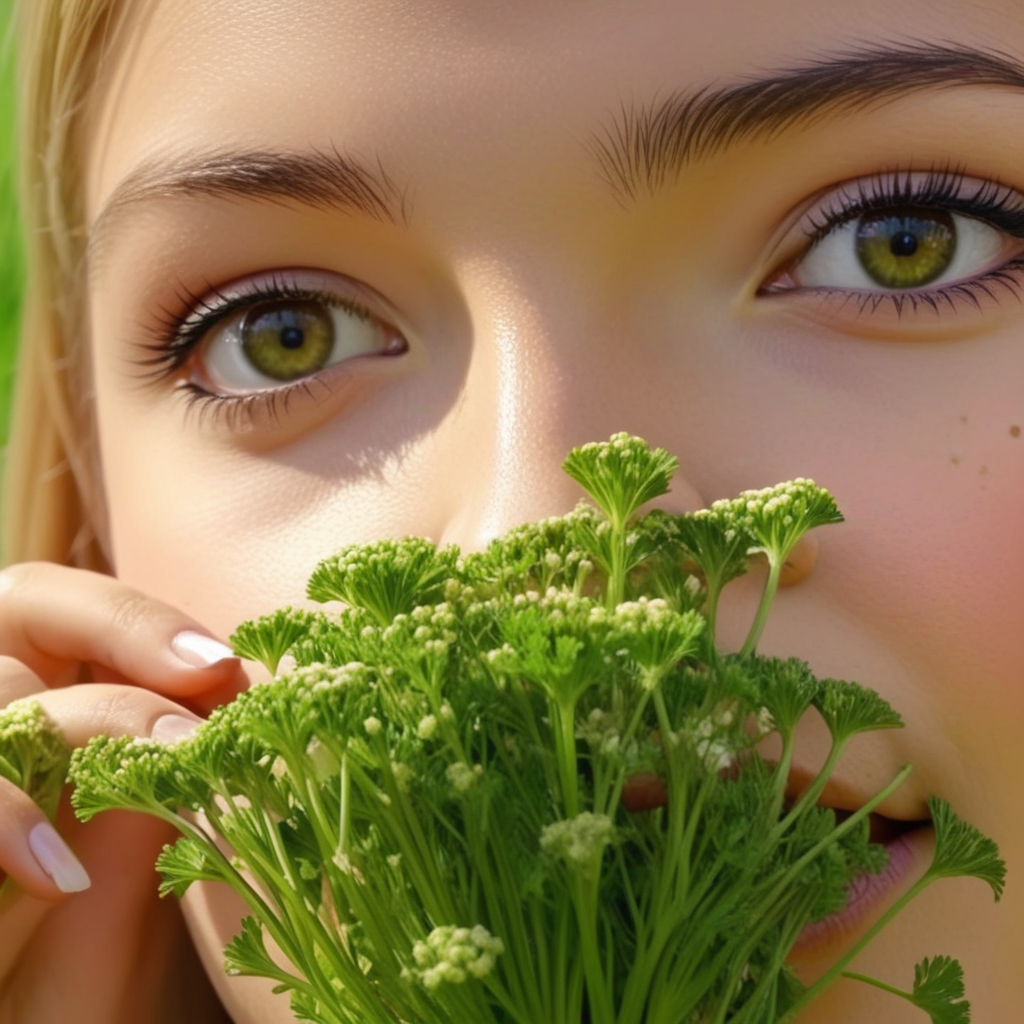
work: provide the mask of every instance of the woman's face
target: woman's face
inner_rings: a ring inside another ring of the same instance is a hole
[[[759,649],[877,689],[905,716],[907,729],[859,738],[838,773],[847,799],[863,802],[910,760],[916,771],[884,809],[891,818],[923,818],[926,795],[939,794],[1001,845],[1011,884],[1000,906],[976,879],[939,883],[911,905],[854,964],[854,969],[909,989],[915,960],[942,953],[960,958],[979,1024],[1013,1020],[1024,994],[1024,822],[1019,734],[1024,721],[1024,528],[1024,311],[1024,9],[1018,0],[791,1],[687,0],[465,2],[461,0],[177,0],[135,20],[132,43],[107,68],[88,129],[89,323],[113,569],[124,581],[176,605],[224,637],[239,623],[300,599],[315,562],[344,544],[413,533],[475,549],[514,523],[570,510],[581,493],[559,467],[570,447],[625,429],[677,454],[682,466],[665,506],[681,511],[802,474],[833,492],[848,522],[821,531],[817,564],[803,581],[780,592]],[[840,982],[800,1022],[919,1024],[921,1011],[855,981]],[[927,867],[927,832],[908,871],[862,922],[793,956],[808,981],[854,941]],[[190,915],[213,974],[238,917],[220,895],[197,894]],[[242,978],[222,989],[238,1022],[289,1021],[286,1000]],[[719,631],[732,650],[745,636],[764,576],[753,573],[726,590]],[[797,760],[811,770],[825,757],[825,730],[808,721]],[[174,355],[153,363],[159,337],[178,334]],[[192,402],[185,385],[224,397]]]

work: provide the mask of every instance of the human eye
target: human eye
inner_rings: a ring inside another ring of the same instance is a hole
[[[1024,276],[1024,195],[995,181],[971,178],[961,171],[948,169],[919,172],[895,170],[841,185],[832,191],[806,215],[800,226],[804,246],[758,292],[759,296],[810,293],[842,308],[853,302],[858,316],[894,311],[898,319],[920,313],[939,316],[957,311],[965,303],[980,311],[984,301],[998,302],[1007,292],[1018,299]]]
[[[349,369],[345,364],[362,357],[401,355],[409,349],[404,336],[373,309],[369,290],[346,278],[322,272],[290,271],[257,277],[225,288],[208,287],[202,295],[182,287],[173,309],[164,309],[157,326],[149,331],[154,341],[142,347],[153,354],[136,362],[150,368],[144,378],[160,381],[188,372],[175,386],[189,410],[236,428],[243,420],[251,426],[264,417],[276,419],[300,393],[311,397],[317,385],[330,393]]]

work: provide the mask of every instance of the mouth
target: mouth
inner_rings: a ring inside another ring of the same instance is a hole
[[[870,842],[887,846],[906,834],[931,825],[930,819],[912,821],[889,818],[877,813],[871,812],[868,817],[870,828],[869,838]],[[855,812],[833,808],[838,826]]]
[[[894,796],[880,805],[886,813],[879,810],[869,813],[869,841],[885,846],[889,862],[879,874],[862,874],[851,880],[846,905],[831,916],[805,926],[791,949],[797,955],[820,950],[834,942],[848,940],[853,933],[861,931],[875,921],[895,899],[901,882],[926,868],[934,834],[930,817],[914,815],[915,808]],[[841,824],[869,802],[869,797],[843,782],[830,780],[816,804],[834,811],[837,824]],[[790,808],[808,788],[814,776],[802,769],[793,769],[787,784],[785,806]]]

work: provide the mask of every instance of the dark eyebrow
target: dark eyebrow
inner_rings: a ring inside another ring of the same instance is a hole
[[[720,88],[706,87],[695,92],[678,92],[642,108],[623,106],[619,116],[584,143],[599,164],[600,174],[621,202],[654,192],[672,182],[688,166],[738,144],[759,138],[769,139],[783,131],[810,124],[835,114],[857,112],[924,90],[976,85],[1024,90],[1024,64],[1009,54],[973,48],[962,44],[917,41],[905,46],[866,45],[846,50],[825,52],[806,62]]]
[[[411,212],[405,195],[396,186],[378,160],[375,167],[345,155],[333,146],[330,151],[284,152],[265,150],[228,150],[194,153],[183,156],[153,155],[130,171],[118,184],[89,231],[88,258],[93,261],[122,213],[129,207],[152,198],[199,196],[222,198],[262,199],[284,204],[295,202],[316,208],[333,209],[359,213],[385,223],[407,224]]]
[[[849,50],[825,52],[806,62],[723,87],[677,92],[640,108],[623,106],[619,116],[584,143],[620,203],[671,184],[687,166],[743,142],[764,138],[844,112],[857,112],[923,90],[965,86],[1024,89],[1024,64],[1009,54],[952,43],[916,42],[905,46],[867,45]],[[195,196],[259,199],[356,212],[382,222],[407,225],[411,212],[405,196],[378,162],[374,167],[332,149],[328,151],[288,152],[231,149],[178,156],[155,154],[136,167],[119,183],[89,231],[88,258],[91,264],[122,213],[136,203],[158,197]]]

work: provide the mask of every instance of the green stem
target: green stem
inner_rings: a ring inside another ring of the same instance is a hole
[[[558,758],[566,817],[571,818],[576,816],[579,812],[578,780],[574,716],[575,710],[575,703],[559,703],[554,706],[557,719],[557,738]]]
[[[614,1005],[602,967],[597,932],[598,910],[598,884],[600,877],[600,858],[603,854],[603,849],[587,876],[579,872],[573,873],[571,886],[578,924],[584,976],[589,1003],[589,1018],[592,1024],[615,1024]]]
[[[625,524],[611,519],[611,560],[606,601],[607,608],[610,613],[616,606],[624,600],[625,588]]]
[[[778,822],[773,832],[773,838],[777,838],[784,834],[791,824],[811,806],[817,803],[851,737],[834,741],[824,764],[816,777],[783,819]],[[788,764],[785,775],[780,778],[788,781]]]
[[[860,981],[874,986],[889,993],[902,997],[908,1001],[913,1002],[913,995],[903,990],[887,984],[877,979],[861,974],[854,972],[842,972],[841,977]]]
[[[720,577],[716,575],[706,576],[705,618],[707,625],[707,631],[709,639],[709,647],[713,650],[717,650],[715,636],[717,609],[719,600],[723,587]]]
[[[846,954],[841,957],[832,967],[804,992],[785,1015],[779,1020],[778,1024],[784,1024],[808,1003],[842,975],[845,968],[906,905],[936,879],[927,873],[892,905]],[[875,983],[873,979],[860,976],[858,980],[865,980]],[[899,990],[890,990],[903,995]]]
[[[753,914],[755,920],[770,915],[772,905],[780,898],[808,864],[829,846],[855,827],[903,783],[912,770],[912,766],[907,763],[890,784],[838,826],[794,863],[789,868],[778,881]]]
[[[759,606],[749,633],[740,652],[743,657],[750,655],[754,651],[766,624],[768,613],[778,587],[778,583],[784,559],[776,559],[771,551],[766,551],[769,562],[769,572]]]

